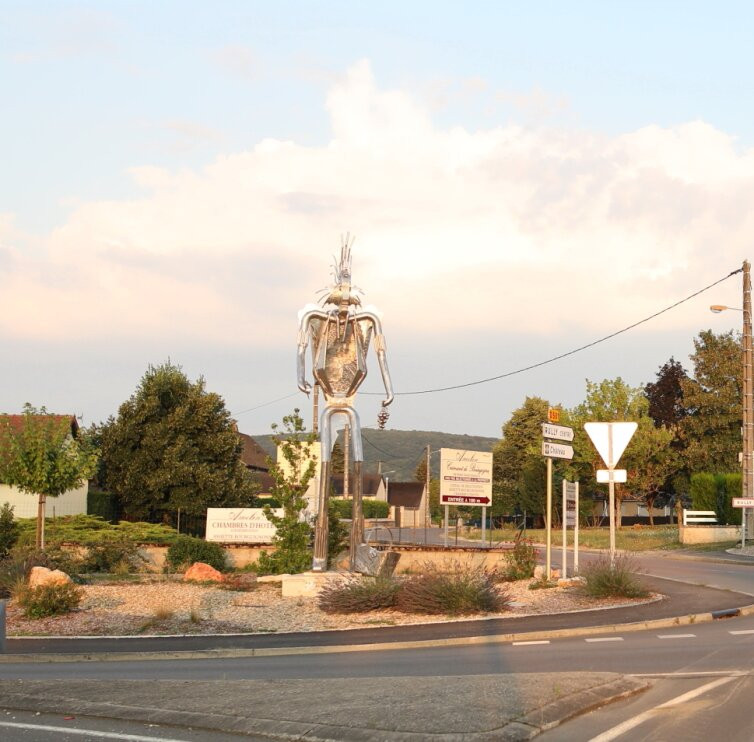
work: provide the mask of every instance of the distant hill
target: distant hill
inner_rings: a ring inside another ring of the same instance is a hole
[[[365,472],[377,472],[378,461],[382,460],[382,471],[395,481],[412,481],[420,460],[426,455],[425,448],[428,443],[432,451],[442,448],[450,448],[483,451],[490,451],[498,439],[489,437],[475,436],[428,431],[379,430],[370,428],[362,431],[365,465]],[[275,448],[271,435],[253,435],[253,437],[270,456],[274,456]],[[431,459],[432,476],[439,476],[439,454],[432,454]],[[342,446],[342,432],[339,437]]]

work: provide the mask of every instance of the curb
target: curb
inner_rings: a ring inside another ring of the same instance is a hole
[[[354,742],[452,742],[459,739],[458,733],[429,733],[337,726],[314,722],[288,721],[231,716],[226,714],[185,711],[61,697],[42,697],[38,694],[15,692],[3,698],[3,707],[37,712],[44,703],[45,711],[77,714],[94,717],[101,717],[249,735],[258,735],[274,739],[297,740],[304,742],[327,742],[338,740]],[[582,690],[511,719],[496,729],[463,734],[463,742],[496,742],[500,740],[528,740],[547,730],[554,728],[574,717],[609,703],[635,695],[647,689],[653,681],[633,676],[622,676],[598,686]]]
[[[126,652],[4,654],[0,654],[0,664],[21,663],[107,662],[128,661],[185,660],[267,657],[384,651],[391,651],[430,648],[505,644],[517,641],[531,641],[549,639],[558,639],[668,628],[711,622],[728,617],[754,615],[754,603],[727,611],[716,611],[636,622],[609,624],[594,626],[454,638],[387,642],[375,644],[351,644],[323,646],[233,649],[217,649],[184,651]]]

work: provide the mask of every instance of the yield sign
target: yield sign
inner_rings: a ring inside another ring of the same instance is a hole
[[[621,422],[605,423],[591,422],[584,425],[586,431],[607,467],[611,470],[615,467],[638,426],[636,422]]]

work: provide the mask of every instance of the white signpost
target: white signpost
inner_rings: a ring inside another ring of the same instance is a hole
[[[607,481],[609,488],[610,557],[612,565],[615,559],[615,494],[614,485],[617,480],[615,467],[636,430],[638,426],[636,422],[613,422],[609,423],[595,422],[585,423],[584,428],[608,469],[607,474]]]
[[[578,573],[578,537],[579,521],[578,517],[579,499],[579,485],[578,481],[572,482],[563,479],[562,484],[562,531],[562,577],[567,578],[567,528],[571,526],[574,530],[574,557],[573,562],[574,574]]]
[[[547,491],[546,514],[546,559],[545,572],[547,581],[551,579],[551,539],[552,517],[552,462],[553,458],[572,460],[574,453],[573,449],[570,445],[543,439],[542,448],[542,455],[546,457],[547,467]],[[568,427],[549,423],[542,423],[542,434],[545,439],[554,438],[559,441],[572,441],[574,436],[573,429]],[[548,412],[548,419],[552,421],[559,421],[559,411],[551,408]]]
[[[746,548],[746,508],[754,508],[754,498],[741,498],[732,498],[732,506],[735,508],[743,508],[742,517],[742,527],[741,531],[742,539],[742,548]]]
[[[486,508],[492,504],[492,452],[486,452],[440,448],[440,503],[445,506],[445,521],[444,532],[445,546],[448,546],[448,530],[449,504],[482,506],[482,528],[481,539],[484,544],[486,528]]]
[[[623,469],[617,469],[611,470],[601,469],[596,471],[596,479],[598,483],[608,483],[612,481],[616,483],[627,483],[627,470]]]

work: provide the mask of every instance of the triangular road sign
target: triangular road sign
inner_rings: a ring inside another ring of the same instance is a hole
[[[607,467],[612,470],[617,464],[638,426],[636,422],[619,422],[607,423],[591,422],[584,425],[586,431]]]

